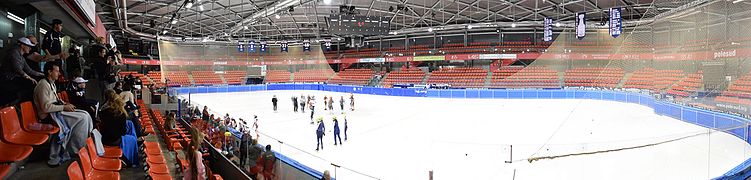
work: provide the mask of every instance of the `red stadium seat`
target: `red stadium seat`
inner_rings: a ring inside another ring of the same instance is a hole
[[[10,162],[19,161],[24,159],[28,157],[31,153],[33,149],[31,146],[21,145],[9,144],[2,141],[0,141],[0,162]]]
[[[3,139],[7,142],[14,144],[27,145],[40,145],[47,141],[48,135],[43,134],[39,134],[29,133],[21,129],[21,125],[19,123],[18,115],[14,107],[10,107],[2,108],[0,111],[0,121],[2,121],[2,129]]]
[[[23,125],[21,126],[24,131],[32,133],[45,134],[54,134],[58,132],[59,132],[59,128],[52,125],[52,129],[48,130],[31,130],[30,125],[34,123],[39,123],[38,116],[37,118],[37,113],[33,105],[30,101],[27,101],[20,104],[20,108],[22,116],[22,121]]]
[[[69,179],[72,180],[83,180],[85,179],[82,172],[78,162],[77,161],[73,161],[68,167],[67,170],[67,174]]]
[[[81,165],[85,179],[93,179],[97,180],[101,179],[112,180],[119,180],[120,178],[119,173],[115,171],[107,171],[99,170],[95,169],[92,165],[92,162],[88,153],[86,149],[82,148],[79,152],[79,154]]]

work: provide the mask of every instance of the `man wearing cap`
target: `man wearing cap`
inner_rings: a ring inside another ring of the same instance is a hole
[[[56,59],[52,59],[62,67],[62,59],[67,59],[67,54],[62,52],[62,33],[61,35],[62,27],[62,21],[58,19],[54,19],[52,22],[53,27],[53,31],[49,32],[45,35],[43,39],[42,48],[46,55],[50,55],[53,56],[57,55],[59,57]]]
[[[41,55],[39,50],[39,46],[33,46],[30,51],[30,52],[23,54],[24,58],[26,59],[26,63],[28,64],[30,68],[36,71],[41,71],[41,67],[40,62],[44,62],[51,61],[55,59],[59,59],[59,56],[56,55],[54,56],[48,54],[43,56]],[[31,42],[33,44],[37,45],[38,42],[36,37],[33,35],[29,35],[25,38],[28,38]],[[43,75],[41,76],[32,76],[36,81],[40,80],[45,77]]]
[[[32,76],[44,76],[43,73],[31,69],[24,59],[22,55],[30,52],[31,48],[35,46],[29,39],[24,37],[18,40],[18,47],[10,50],[0,64],[0,84],[3,84],[0,88],[3,95],[0,99],[0,105],[6,104],[18,99],[22,101],[31,100],[33,95],[33,90],[37,81]],[[7,94],[14,94],[17,96],[7,96]]]
[[[87,111],[92,118],[95,119],[98,106],[99,103],[95,100],[85,98],[85,94],[86,84],[89,81],[80,77],[75,77],[70,83],[70,84],[66,90],[69,97],[70,103],[77,107],[75,108]]]

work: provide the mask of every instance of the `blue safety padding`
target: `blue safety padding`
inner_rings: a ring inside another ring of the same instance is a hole
[[[479,98],[479,91],[477,90],[466,90],[465,93],[466,91],[465,95],[466,93],[466,98]]]

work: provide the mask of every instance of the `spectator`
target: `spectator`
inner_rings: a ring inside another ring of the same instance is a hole
[[[40,67],[40,62],[44,62],[53,60],[58,58],[58,56],[53,56],[47,55],[43,56],[41,55],[39,50],[39,46],[32,46],[30,52],[23,54],[24,59],[25,58],[26,62],[32,70],[41,72],[42,70],[41,65]],[[28,35],[27,37],[31,42],[31,43],[36,45],[38,43],[37,38],[33,35]],[[35,80],[40,80],[44,78],[44,74],[37,76],[32,76]]]
[[[276,95],[273,95],[272,102],[274,112],[278,111],[277,110],[277,105],[278,99],[277,101]]]
[[[248,163],[251,175],[255,176],[259,174],[263,170],[261,155],[263,152],[263,148],[258,145],[257,139],[253,139],[251,144],[247,152],[249,160]]]
[[[210,118],[211,119],[213,120],[214,119],[210,117],[207,106],[204,106],[203,109],[202,114],[202,118],[204,121],[209,122]]]
[[[133,93],[132,92],[131,86],[124,86],[123,83],[118,82],[119,84],[119,88],[116,88],[116,93],[117,92],[119,96],[124,100],[126,104],[131,103],[129,104],[134,104],[135,102],[135,97]],[[121,91],[119,92],[118,93],[117,91]]]
[[[61,130],[58,136],[51,138],[50,147],[51,145],[48,165],[55,167],[60,165],[61,163],[69,158],[71,154],[77,154],[78,150],[86,145],[86,139],[93,128],[91,116],[85,111],[79,110],[75,110],[75,106],[71,104],[66,104],[60,100],[56,93],[57,89],[54,84],[54,80],[60,76],[59,65],[52,63],[47,63],[44,67],[44,72],[47,78],[40,80],[34,90],[34,100],[39,119],[55,122]]]
[[[74,47],[70,47],[68,51],[69,55],[67,59],[65,60],[66,64],[66,72],[68,72],[68,76],[71,77],[80,77],[83,75],[82,70],[81,62],[78,60],[80,59],[79,50]]]
[[[333,119],[334,127],[334,140],[335,144],[333,145],[337,145],[337,137],[338,139],[339,144],[343,144],[342,139],[341,141],[340,130],[337,119],[334,115]]]
[[[18,41],[18,47],[10,50],[0,64],[0,84],[4,84],[0,88],[3,95],[0,98],[0,105],[11,103],[15,100],[25,101],[32,99],[34,86],[37,84],[37,80],[32,77],[35,76],[44,76],[44,74],[30,68],[23,58],[22,54],[27,54],[30,52],[31,48],[35,46],[28,38],[20,38]]]
[[[266,145],[265,151],[262,155],[263,161],[263,173],[264,179],[266,179],[271,180],[273,176],[273,168],[276,161],[277,160],[275,154],[271,149],[271,145]]]
[[[325,170],[324,172],[321,180],[329,180],[331,179],[330,172],[329,170]]]
[[[69,97],[70,103],[77,107],[79,109],[87,111],[92,117],[92,119],[96,120],[96,112],[98,111],[97,106],[100,104],[95,100],[85,98],[85,94],[86,84],[89,81],[79,77],[75,77],[70,83],[66,91]]]
[[[101,123],[100,130],[102,133],[102,144],[109,146],[120,146],[120,138],[127,133],[125,125],[126,127],[127,114],[125,110],[125,104],[121,98],[117,95],[115,91],[111,90],[106,90],[105,93],[106,100],[102,107],[102,109],[99,114],[99,118],[102,122]]]
[[[68,55],[62,51],[62,33],[61,33],[63,25],[61,20],[57,19],[53,19],[52,24],[54,30],[49,32],[43,37],[42,49],[46,55],[57,56],[53,61],[59,64],[57,65],[62,65],[62,60],[67,59]]]
[[[199,180],[203,180],[207,179],[206,175],[206,171],[205,167],[203,163],[203,155],[201,151],[200,152],[202,141],[203,143],[204,136],[199,130],[195,128],[191,128],[190,131],[191,136],[193,139],[187,149],[185,154],[187,159],[190,161],[190,165],[185,172],[188,172],[183,175],[183,180],[192,180],[194,179]]]

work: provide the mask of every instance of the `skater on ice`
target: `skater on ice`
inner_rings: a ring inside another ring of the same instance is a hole
[[[325,129],[322,116],[321,118],[320,116],[317,121],[319,123],[316,131],[317,141],[317,146],[316,150],[317,152],[320,148],[322,151],[323,147],[323,136],[325,136]]]
[[[275,94],[272,99],[273,109],[275,113],[277,110],[277,98]]]
[[[330,111],[330,114],[333,114],[334,109],[333,107],[334,99],[333,101],[333,96],[330,96],[329,99],[328,103],[328,107]]]
[[[345,101],[343,97],[344,96],[340,96],[340,101],[339,101],[342,114],[344,114],[344,105]]]
[[[298,101],[296,96],[292,96],[292,99],[291,97],[293,104],[293,112],[297,112],[298,110],[298,104],[297,100]]]
[[[304,113],[306,112],[304,111],[306,107],[306,100],[305,96],[301,95],[299,101],[299,107],[301,112]]]
[[[334,145],[342,144],[343,144],[340,134],[340,130],[336,116],[333,117],[334,129],[334,139],[335,143]],[[337,143],[337,137],[338,139],[338,144]]]

